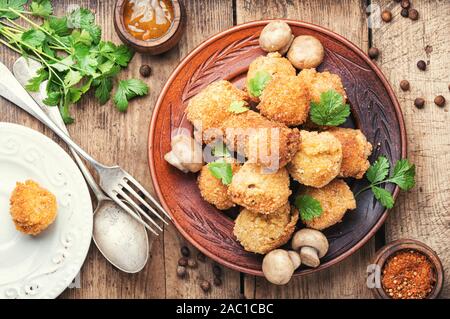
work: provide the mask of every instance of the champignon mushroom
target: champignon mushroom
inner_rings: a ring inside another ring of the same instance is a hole
[[[288,251],[281,249],[277,249],[268,253],[263,259],[262,268],[265,278],[270,282],[277,285],[283,285],[289,282],[295,270],[301,264],[301,260],[299,254],[293,251]]]
[[[181,133],[172,137],[171,145],[172,149],[169,153],[165,154],[164,159],[172,165],[177,168],[186,173],[190,171],[191,172],[197,172],[201,169],[203,165],[202,156],[202,149],[201,145],[194,140],[191,136],[186,134]]]
[[[320,41],[316,38],[312,36],[307,35],[303,35],[295,38],[293,41],[287,54],[287,57],[292,64],[298,69],[304,69],[315,68],[322,63],[324,56],[324,49]]]
[[[327,253],[329,246],[328,240],[323,233],[317,230],[305,228],[296,232],[293,237],[292,242],[292,248],[296,251],[300,251],[300,256],[302,263],[308,266],[315,268],[320,265],[320,259]]]
[[[266,25],[262,31],[260,35],[259,42],[260,46],[264,51],[269,52],[273,52],[278,51],[283,56],[288,50],[294,38],[291,29],[287,23],[282,21],[273,21]]]

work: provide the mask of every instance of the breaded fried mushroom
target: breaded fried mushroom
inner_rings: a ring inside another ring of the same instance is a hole
[[[356,208],[356,202],[353,193],[345,182],[340,179],[335,179],[327,185],[322,188],[307,187],[302,193],[304,195],[308,195],[320,202],[323,211],[321,215],[310,220],[303,220],[307,227],[320,230],[330,227],[341,221],[347,211]]]
[[[294,75],[276,75],[266,86],[261,95],[259,105],[257,106],[261,113],[263,115],[270,119],[286,124],[288,126],[296,126],[304,123],[308,117],[310,100],[308,87],[300,78]]]
[[[228,190],[228,194],[233,202],[246,208],[252,211],[264,214],[270,214],[275,212],[287,202],[291,192],[289,188],[290,184],[289,176],[286,168],[280,168],[276,173],[265,172],[261,166],[252,163],[246,162],[234,176]]]
[[[372,145],[367,140],[363,133],[359,130],[347,128],[341,128],[337,127],[329,130],[329,132],[335,136],[340,142],[342,146],[343,157],[340,174],[341,177],[352,177],[358,179],[362,178],[370,165],[368,158],[372,151]]]
[[[18,182],[10,198],[10,213],[17,229],[23,233],[31,235],[37,235],[40,233],[53,223],[57,215],[57,204],[55,196],[47,190],[41,187],[35,182],[31,180],[28,180],[24,183]]]
[[[301,130],[301,141],[299,150],[287,167],[289,172],[292,177],[301,184],[318,188],[325,186],[335,178],[340,173],[342,158],[342,148],[338,139],[328,132],[312,132]]]
[[[288,75],[296,75],[296,70],[289,61],[289,60],[283,57],[277,52],[268,53],[267,56],[260,56],[250,63],[247,75],[247,91],[250,92],[250,81],[255,77],[258,72],[263,71],[267,72],[271,76],[279,75],[283,76]],[[256,98],[258,97],[253,96],[249,93],[251,97]]]
[[[247,101],[249,98],[245,92],[233,86],[230,82],[224,80],[220,80],[210,84],[191,99],[186,110],[187,118],[197,129],[201,128],[204,133],[204,140],[208,143],[214,139],[215,131],[219,130],[223,122],[233,114],[228,111],[231,103],[235,101]],[[215,133],[220,134],[220,132]]]
[[[295,229],[296,224],[298,220],[298,210],[290,206],[288,202],[274,213],[268,215],[256,213],[246,209],[243,209],[235,221],[234,234],[246,251],[262,254],[265,254],[287,243],[291,237]]]
[[[314,69],[305,69],[300,72],[298,76],[305,84],[309,88],[310,96],[311,100],[315,102],[320,102],[321,94],[326,92],[330,90],[333,90],[340,94],[346,101],[347,96],[343,85],[341,79],[338,75],[325,71],[326,72],[318,72]]]
[[[300,134],[297,128],[291,129],[280,123],[268,119],[256,112],[250,110],[244,113],[233,115],[223,123],[223,131],[225,135],[225,141],[227,145],[232,151],[236,151],[248,158],[248,161],[259,164],[263,166],[277,169],[286,165],[293,157],[299,148],[300,140]]]
[[[203,199],[212,204],[220,210],[225,210],[231,208],[235,206],[235,204],[227,194],[228,185],[223,184],[221,180],[215,177],[209,170],[208,165],[204,165],[201,170],[198,176],[197,182],[201,195]],[[240,169],[240,165],[236,163],[231,163],[233,175]]]

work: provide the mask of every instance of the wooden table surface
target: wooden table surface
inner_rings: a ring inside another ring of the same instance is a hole
[[[446,283],[441,297],[450,297],[450,252],[448,245],[450,234],[450,157],[449,102],[444,109],[433,104],[434,96],[442,94],[449,101],[450,68],[450,0],[412,0],[413,5],[420,13],[419,21],[412,21],[400,16],[400,7],[395,1],[381,0],[368,1],[358,0],[297,0],[185,0],[188,21],[186,31],[178,47],[162,55],[154,57],[136,54],[128,69],[120,74],[122,78],[139,77],[138,67],[145,63],[151,65],[154,74],[146,80],[151,88],[148,97],[132,102],[126,115],[116,111],[111,103],[101,107],[91,98],[85,98],[73,111],[77,122],[68,128],[74,139],[101,162],[120,165],[140,180],[145,187],[152,190],[147,158],[147,137],[151,113],[161,88],[180,60],[205,39],[234,25],[265,18],[290,18],[314,23],[328,28],[346,37],[365,51],[371,46],[379,47],[381,54],[377,61],[396,93],[404,114],[408,137],[408,156],[417,166],[417,187],[407,193],[401,194],[383,229],[359,251],[339,264],[320,273],[292,280],[287,286],[277,287],[269,284],[263,279],[224,269],[223,284],[205,295],[198,284],[204,279],[213,282],[212,262],[200,263],[198,269],[190,270],[188,278],[182,280],[176,277],[177,262],[180,257],[180,246],[187,245],[196,253],[185,241],[173,226],[166,227],[164,234],[153,241],[150,263],[139,274],[129,275],[122,273],[111,266],[93,245],[82,269],[79,289],[68,289],[62,294],[62,298],[238,298],[243,295],[248,298],[369,298],[373,296],[366,285],[366,269],[380,244],[400,238],[414,238],[427,243],[439,254],[446,271]],[[70,6],[77,3],[96,12],[96,19],[103,29],[103,38],[119,42],[114,30],[112,19],[114,1],[94,1],[54,0],[56,12],[62,14]],[[49,130],[22,111],[1,99],[0,104],[0,120],[17,123],[36,129],[59,141]],[[3,47],[0,51],[2,61],[10,65],[17,56]],[[380,20],[379,12],[385,8],[392,10],[393,18],[389,24]],[[425,109],[419,110],[412,103],[417,96],[426,99]],[[411,84],[411,90],[407,92],[400,91],[399,82],[406,78]],[[424,59],[428,64],[426,72],[417,69],[416,61]],[[367,14],[368,4],[373,13]]]

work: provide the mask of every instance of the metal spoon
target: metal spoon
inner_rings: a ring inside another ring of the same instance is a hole
[[[104,194],[89,171],[80,158],[72,149],[70,149],[75,160],[86,180],[93,192],[97,200],[97,206],[94,212],[94,223],[93,240],[99,250],[108,261],[117,268],[128,273],[136,273],[143,269],[148,260],[150,247],[145,227],[134,219],[117,204]],[[31,59],[26,59],[21,57],[13,64],[13,72],[18,81],[24,86],[30,79],[36,75],[37,70],[41,68],[41,64]],[[40,85],[40,92],[30,94],[57,126],[67,134],[69,134],[57,107],[48,107],[42,102],[46,94],[46,81]]]

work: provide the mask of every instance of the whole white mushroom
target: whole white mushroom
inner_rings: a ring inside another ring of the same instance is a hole
[[[283,56],[288,50],[294,38],[292,34],[292,30],[286,22],[280,21],[273,21],[266,25],[262,31],[260,35],[259,42],[260,46],[264,51],[269,52],[274,52],[278,51]]]
[[[190,135],[180,133],[172,137],[171,144],[172,149],[169,153],[165,154],[164,159],[172,165],[177,168],[186,173],[190,171],[191,172],[198,172],[202,168],[203,164],[202,155],[203,157],[202,149],[201,145],[194,140]]]
[[[287,57],[292,64],[298,69],[304,69],[315,68],[321,64],[324,58],[324,49],[320,41],[316,38],[312,36],[308,35],[303,35],[295,38],[292,43],[287,54]]]
[[[302,263],[306,265],[314,268],[320,266],[320,259],[327,253],[329,246],[328,240],[325,235],[321,232],[317,230],[305,228],[300,230],[295,233],[292,239],[292,249],[299,252]]]
[[[277,249],[268,253],[263,259],[262,268],[265,278],[270,282],[277,285],[282,285],[287,284],[290,280],[295,270],[300,266],[301,262],[300,256],[297,252],[293,251],[288,251],[281,249]]]

